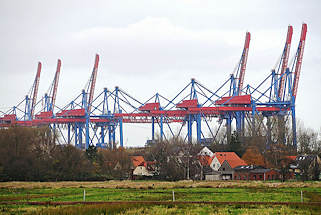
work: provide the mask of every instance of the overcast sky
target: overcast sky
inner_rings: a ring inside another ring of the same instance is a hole
[[[62,67],[56,105],[63,106],[82,90],[90,75],[96,53],[101,55],[96,87],[96,94],[105,87],[112,89],[117,85],[143,102],[157,92],[171,98],[189,82],[191,78],[195,78],[209,88],[214,90],[226,80],[239,60],[243,46],[246,31],[250,31],[252,35],[244,84],[256,85],[268,75],[280,56],[284,45],[288,25],[292,25],[294,29],[290,59],[297,48],[302,22],[308,23],[308,32],[296,105],[297,117],[303,121],[305,126],[319,129],[321,125],[321,114],[318,112],[321,106],[321,35],[321,1],[304,1],[294,0],[282,1],[274,0],[262,1],[166,0],[157,1],[151,0],[123,1],[119,0],[91,1],[57,1],[31,0],[27,1],[1,0],[0,5],[0,51],[0,110],[4,110],[20,102],[31,87],[36,72],[37,62],[41,60],[43,64],[38,97],[42,96],[48,88],[54,76],[57,59],[62,59]],[[143,125],[126,125],[125,145],[143,145],[146,138],[150,136],[150,127]],[[139,135],[128,135],[134,133]]]

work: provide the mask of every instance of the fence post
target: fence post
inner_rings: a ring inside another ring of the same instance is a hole
[[[301,202],[303,202],[303,193],[301,189]]]
[[[175,200],[175,194],[173,189],[172,193],[173,197],[173,203]]]
[[[84,188],[83,195],[83,201],[86,201],[86,193]]]

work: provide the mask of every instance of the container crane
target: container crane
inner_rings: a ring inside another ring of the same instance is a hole
[[[286,69],[288,66],[288,62],[290,50],[292,38],[293,31],[293,27],[291,26],[292,25],[288,26],[288,29],[286,41],[282,57],[282,65],[280,73],[280,79],[278,91],[278,97],[281,101],[283,98],[283,94],[285,82],[285,73]]]
[[[53,90],[52,95],[51,106],[50,111],[53,111],[54,109],[56,98],[57,91],[59,79],[61,66],[61,61],[62,60],[58,59],[56,72],[53,84]]]
[[[40,112],[42,113],[36,115],[37,120],[38,119],[51,118],[53,117],[53,115],[55,104],[57,91],[59,80],[60,73],[61,67],[61,60],[59,59],[58,58],[56,72],[52,83],[48,91],[45,95],[44,99],[45,103],[43,108],[43,112]]]
[[[185,139],[192,143],[193,138],[192,131],[196,123],[196,135],[198,143],[207,143],[215,141],[220,128],[224,127],[223,121],[226,121],[226,140],[231,138],[232,120],[236,120],[236,131],[243,136],[245,125],[252,129],[253,134],[257,134],[255,130],[263,127],[266,119],[268,129],[265,129],[270,139],[277,137],[276,131],[269,129],[271,125],[268,120],[272,117],[279,117],[283,120],[285,115],[292,113],[293,146],[296,147],[295,97],[296,97],[304,50],[307,26],[303,23],[300,41],[291,70],[288,67],[288,59],[293,30],[292,26],[288,26],[288,33],[281,59],[278,63],[278,70],[273,72],[256,86],[247,85],[246,90],[242,91],[247,61],[250,39],[251,34],[247,31],[243,51],[235,73],[228,78],[224,83],[215,90],[211,90],[198,82],[194,79],[187,85],[172,99],[160,96],[165,103],[161,104],[158,93],[143,104],[117,86],[114,91],[110,91],[106,88],[94,98],[94,93],[99,61],[99,56],[96,54],[95,63],[88,82],[79,95],[64,107],[51,117],[30,118],[30,110],[34,109],[36,105],[33,101],[37,93],[41,68],[41,63],[38,67],[37,75],[32,89],[23,101],[8,111],[3,113],[0,119],[0,126],[5,128],[13,125],[24,126],[40,126],[47,125],[57,129],[63,141],[69,144],[73,141],[77,147],[88,148],[92,143],[99,147],[107,147],[108,143],[115,143],[116,128],[119,127],[119,144],[123,147],[123,123],[152,123],[152,137],[154,141],[154,124],[159,124],[160,138],[167,140],[166,136],[171,135],[175,138],[180,136],[183,126],[187,127]],[[53,112],[59,77],[61,63],[58,59],[56,75],[48,95],[49,106],[42,111]],[[179,123],[180,127],[177,136],[173,131],[169,123]],[[211,120],[217,118],[219,125],[218,130],[214,132]],[[202,126],[207,128],[211,137],[207,138]],[[26,102],[26,110],[20,107]],[[285,99],[289,93],[291,100]],[[279,140],[285,140],[281,134]],[[260,134],[264,136],[264,128]],[[110,142],[106,141],[108,134]],[[283,123],[279,125],[283,130]],[[168,135],[165,131],[168,127]],[[284,76],[283,84],[281,80]]]
[[[88,86],[90,90],[88,100],[87,106],[88,104],[87,112],[89,113],[91,112],[91,108],[94,94],[96,80],[98,68],[99,60],[99,56],[100,55],[96,54],[94,67],[93,70],[90,80],[90,82],[89,86]]]
[[[29,99],[27,95],[26,97],[26,110],[27,118],[30,120],[32,120],[34,115],[34,111],[36,103],[38,90],[40,79],[40,75],[42,66],[41,62],[38,62],[38,65],[36,77],[31,90],[30,93],[31,96],[32,94],[32,101],[31,106],[30,108]]]
[[[295,148],[297,147],[296,128],[295,106],[295,104],[298,86],[300,75],[303,57],[304,50],[306,37],[307,29],[307,24],[303,23],[302,26],[300,39],[296,55],[294,63],[296,63],[295,68],[294,75],[294,79],[292,89],[292,104],[291,108],[292,114],[292,124],[293,140],[293,144]]]
[[[241,68],[238,80],[238,86],[237,95],[241,96],[242,92],[243,85],[245,73],[247,61],[249,48],[251,36],[250,32],[247,32],[246,35],[244,47],[241,59]]]
[[[300,75],[302,63],[303,56],[305,44],[307,29],[307,24],[303,23],[302,26],[300,39],[299,46],[297,52],[296,59],[296,63],[294,77],[294,81],[293,85],[292,94],[294,98],[295,101],[297,93],[297,92]]]

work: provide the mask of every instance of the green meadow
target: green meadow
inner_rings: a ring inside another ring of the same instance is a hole
[[[0,183],[0,214],[155,214],[272,214],[321,214],[321,182],[289,182],[285,183],[273,182],[198,182],[189,181],[171,182],[147,181],[110,181],[108,182],[13,182]],[[315,202],[320,203],[316,205],[260,205],[236,203],[239,202],[301,202],[301,190],[304,203]],[[84,201],[84,191],[85,191],[85,202],[108,202],[103,204],[81,205],[83,204],[69,205],[36,205],[26,204],[26,202],[80,202]],[[217,205],[189,203],[183,204],[173,204],[173,190],[176,203],[185,201],[190,202],[231,202],[234,204],[223,204]],[[137,201],[160,201],[169,203],[160,205],[156,204],[137,203]],[[127,203],[132,201],[136,201],[133,203]],[[126,204],[122,202],[126,200]]]

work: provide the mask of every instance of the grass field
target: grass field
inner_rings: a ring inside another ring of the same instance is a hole
[[[265,214],[320,214],[321,210],[321,182],[288,182],[284,183],[274,182],[196,182],[190,181],[170,182],[148,181],[111,181],[107,182],[10,182],[0,183],[0,214],[155,214]],[[86,202],[113,202],[115,203],[87,205],[63,205],[53,206],[48,204],[42,205],[34,205],[26,204],[26,202],[68,202],[83,201],[83,194],[85,189],[86,195]],[[301,202],[301,190],[303,194],[303,202],[318,202],[318,205],[261,205],[249,204],[245,205],[237,202]],[[221,205],[199,204],[172,204],[173,190],[175,193],[175,201],[201,202],[233,202],[230,204]],[[160,201],[169,203],[164,204],[126,203],[122,203],[122,201]],[[16,205],[12,203],[20,203]]]

